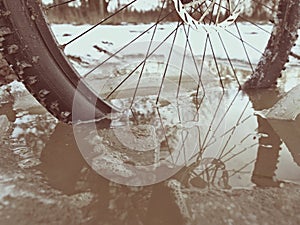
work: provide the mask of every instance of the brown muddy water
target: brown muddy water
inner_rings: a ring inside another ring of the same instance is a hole
[[[299,224],[299,210],[300,156],[299,144],[300,136],[300,117],[290,120],[268,119],[266,110],[272,108],[283,95],[300,82],[300,72],[298,67],[289,67],[283,77],[278,89],[255,91],[248,95],[233,88],[223,92],[213,92],[201,102],[200,113],[196,109],[198,105],[185,100],[175,106],[169,103],[162,104],[156,112],[147,111],[152,119],[142,117],[143,124],[135,124],[130,127],[131,134],[119,116],[109,128],[103,125],[97,126],[97,132],[91,131],[83,132],[90,147],[85,146],[84,152],[72,127],[58,122],[50,115],[18,84],[3,86],[0,93],[0,125],[2,152],[6,152],[18,166],[10,168],[9,161],[2,160],[0,182],[0,211],[13,215],[17,209],[21,213],[17,224],[68,224],[66,217],[71,218],[72,224],[166,224],[280,224],[290,216],[282,217],[286,212],[294,218],[286,224]],[[168,163],[175,164],[180,161],[178,169],[171,177],[149,178],[147,173],[138,174],[138,180],[132,178],[130,169],[123,167],[124,163],[135,166],[152,163],[156,160],[166,159],[168,154],[174,156]],[[68,200],[65,206],[55,197],[50,208],[43,212],[46,219],[34,220],[36,208],[44,208],[40,201],[35,207],[30,204],[25,206],[13,199],[40,196],[38,183],[43,183],[50,191],[48,196],[65,196]],[[8,171],[24,171],[23,182],[14,183],[16,178],[9,178]],[[1,224],[16,224],[12,216],[0,221]],[[31,183],[29,191],[25,193],[22,187],[26,183]],[[155,141],[149,137],[154,128],[157,132]],[[129,148],[139,151],[139,154],[123,152]],[[144,142],[130,143],[139,135]],[[53,211],[57,203],[64,214]],[[271,210],[264,208],[264,204],[275,204]],[[88,125],[79,125],[80,130],[88,129]],[[141,151],[146,142],[149,151]],[[30,212],[22,213],[26,207],[32,208]],[[54,218],[46,217],[48,213],[54,213]],[[206,120],[195,128],[194,124]],[[65,210],[68,204],[72,206],[70,210]],[[279,190],[286,188],[283,195]],[[143,187],[138,184],[152,184]],[[261,191],[266,189],[271,191],[266,193]],[[135,185],[125,186],[126,182]],[[186,117],[181,114],[185,109],[185,113]],[[30,179],[25,178],[30,175]]]

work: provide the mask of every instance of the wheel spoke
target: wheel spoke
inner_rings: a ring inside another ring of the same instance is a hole
[[[189,40],[189,36],[186,30],[185,26],[183,26],[184,31],[186,36],[187,43],[189,48],[190,53],[191,51],[192,58],[196,71],[198,78],[197,88],[196,93],[196,97],[200,96],[199,95],[199,91],[201,85],[202,89],[203,91],[204,89],[204,87],[201,79],[202,75],[202,70],[200,73],[199,71],[195,56],[193,52],[193,49]],[[205,52],[206,48],[206,46],[204,50]]]
[[[169,39],[169,38],[177,31],[178,27],[171,32],[160,42],[158,46],[153,49],[155,50],[153,50],[149,53],[148,57],[147,57],[138,64],[123,80],[105,97],[105,99],[109,99],[112,95],[114,93],[127,81],[140,66],[151,56]]]
[[[207,149],[207,144],[205,144],[210,142],[212,138],[209,138],[210,133],[213,127],[213,125],[217,119],[217,116],[219,112],[221,106],[223,102],[224,95],[225,93],[223,92],[217,104],[217,106],[213,113],[213,116],[210,122],[202,144],[203,148],[203,149]]]
[[[118,54],[119,53],[128,47],[132,44],[134,43],[140,38],[144,35],[148,33],[151,29],[155,29],[155,28],[159,23],[163,21],[167,18],[174,13],[174,10],[173,10],[163,17],[156,22],[155,24],[151,25],[151,26],[136,37],[134,38],[129,42],[119,49],[119,50],[112,54],[107,58],[97,65],[94,68],[84,75],[82,76],[85,78],[97,69],[103,65]]]
[[[169,52],[167,61],[164,72],[163,73],[162,79],[159,89],[158,94],[156,100],[156,104],[158,104],[161,93],[165,79],[167,71],[168,70],[170,61],[174,47],[175,42],[177,35],[178,28],[182,25],[184,24],[180,22],[179,23],[178,21],[177,26],[175,30],[173,39],[172,44],[170,48],[170,51]]]
[[[242,37],[240,30],[237,23],[235,21],[235,26],[238,32],[238,33],[240,40],[243,40],[241,41],[243,48],[244,52],[247,58],[249,64],[251,68],[252,72],[254,72],[254,68],[250,59],[249,54],[246,48],[244,40]]]
[[[69,0],[67,1],[55,4],[51,4],[51,5],[45,7],[44,9],[47,10],[55,8],[61,6],[66,5],[75,1],[77,0]]]
[[[215,64],[215,67],[217,71],[217,74],[219,78],[220,84],[222,88],[223,92],[224,90],[224,85],[222,80],[221,75],[218,64],[216,55],[215,54],[215,50],[214,50],[210,35],[209,34],[208,39],[210,46],[210,48],[212,52],[213,59]]]
[[[185,62],[187,52],[188,40],[188,36],[190,31],[190,27],[188,27],[188,30],[186,34],[187,38],[186,38],[184,50],[183,55],[182,63],[181,65],[179,78],[178,83],[176,97],[177,99],[179,96],[180,89],[183,75],[183,73]],[[185,27],[184,24],[183,27]]]
[[[175,161],[174,160],[170,146],[169,141],[169,140],[166,130],[167,130],[163,123],[163,121],[159,108],[156,108],[158,116],[159,116],[160,123],[162,128],[164,139],[165,137],[165,142],[170,156],[171,156],[172,163],[174,164]]]
[[[142,75],[144,71],[146,63],[146,60],[149,56],[150,50],[154,40],[154,36],[155,36],[157,29],[157,25],[159,24],[159,20],[160,21],[164,6],[165,6],[166,0],[164,0],[162,4],[162,6],[160,10],[159,16],[155,24],[154,30],[152,34],[150,42],[146,52],[144,61],[142,67],[141,72],[140,72],[136,87],[134,91],[133,97],[132,100],[130,107],[131,108],[136,96],[139,86],[141,81]]]
[[[204,64],[206,55],[207,45],[208,47],[208,42],[209,34],[207,34],[206,37],[204,46],[203,51],[201,64],[200,69],[199,82],[203,85],[201,81],[201,78],[203,74]],[[205,94],[205,88],[204,90],[204,96]],[[198,92],[196,96],[197,98],[198,96]],[[199,84],[198,82],[198,87],[199,85]]]
[[[219,32],[218,31],[218,36],[220,40],[221,43],[226,55],[227,59],[229,63],[234,76],[236,81],[237,81],[239,88],[241,88],[241,85],[237,76],[236,71],[233,65],[233,63],[228,53],[227,48],[226,48],[223,40]]]
[[[72,43],[80,38],[84,36],[93,30],[97,27],[110,19],[120,13],[124,10],[128,8],[130,6],[138,0],[134,0],[119,9],[115,12],[107,17],[103,19],[94,25],[90,28],[80,34],[66,43],[62,45],[62,48],[64,48],[68,45]]]
[[[254,46],[254,45],[247,41],[243,39],[238,35],[235,34],[227,29],[225,29],[225,31],[238,40],[244,45],[246,45],[250,47],[252,49],[261,54],[263,54],[263,52],[259,49]]]

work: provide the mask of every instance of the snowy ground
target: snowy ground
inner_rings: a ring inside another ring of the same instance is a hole
[[[112,53],[132,40],[137,37],[143,32],[153,26],[153,24],[145,24],[137,25],[125,24],[120,26],[110,25],[102,25],[98,27],[66,48],[65,52],[70,55],[79,56],[84,60],[96,60],[102,57],[102,54],[93,47],[95,45]],[[209,31],[214,52],[217,58],[226,58],[226,54],[218,34],[219,32],[227,52],[231,59],[247,61],[247,56],[243,50],[243,46],[239,39],[238,31],[235,26],[231,26],[227,31],[221,28]],[[245,42],[245,46],[249,55],[250,60],[254,63],[258,61],[270,34],[266,33],[271,31],[272,25],[260,25],[260,28],[246,23],[239,24],[239,25],[241,36]],[[59,43],[66,43],[70,40],[78,35],[82,32],[91,28],[91,25],[81,25],[53,24],[52,28]],[[199,56],[203,55],[206,36],[206,31],[202,30],[197,31],[190,29],[189,40],[194,55]],[[137,39],[133,46],[129,45],[123,53],[134,54],[144,53],[147,48],[147,43],[149,43],[153,32],[153,28]],[[159,25],[154,38],[154,42],[160,42],[166,38],[176,27],[178,23],[168,23]],[[178,32],[175,44],[179,49],[183,49],[186,42],[186,32],[181,28]],[[144,43],[144,49],[135,49],[136,43]],[[172,45],[173,35],[165,41],[168,45]],[[213,55],[210,47],[208,45],[206,54]]]
[[[99,26],[92,31],[69,46],[66,50],[66,54],[82,57],[84,59],[91,59],[98,60],[102,55],[92,46],[96,45],[112,53],[139,36],[143,32],[153,26],[153,24],[145,24],[137,25],[125,24],[123,25],[103,25]],[[238,40],[239,36],[238,32],[235,26],[231,26],[225,30],[221,28],[209,31],[211,38],[212,44],[216,57],[221,58],[226,58],[226,52],[225,52],[218,34],[219,33],[230,58],[247,61],[241,42]],[[241,23],[238,25],[242,37],[249,55],[250,61],[257,62],[266,45],[270,34],[266,32],[270,32],[272,28],[271,24],[254,26],[248,23]],[[54,24],[51,27],[59,43],[64,44],[81,33],[91,28],[93,25],[81,25],[59,24]],[[194,55],[199,56],[203,54],[206,35],[207,33],[203,30],[198,30],[190,29],[189,40]],[[160,42],[177,27],[177,23],[168,23],[159,25],[154,38],[154,42]],[[182,49],[186,43],[186,39],[184,29],[180,29],[174,45]],[[153,28],[137,39],[136,42],[141,43],[149,43],[153,32]],[[137,54],[146,49],[147,45],[144,46],[144,49],[132,49],[130,45],[126,49],[129,55],[135,53]],[[300,40],[298,39],[295,49],[295,53],[300,53]],[[166,41],[170,46],[173,40],[172,36]],[[207,52],[208,56],[212,54],[210,47],[208,47]]]
[[[233,25],[225,29],[222,28],[206,30],[195,30],[191,29],[188,31],[186,26],[179,28],[176,37],[173,48],[172,47],[174,36],[173,32],[177,26],[177,23],[166,23],[158,25],[149,52],[153,52],[148,61],[151,61],[152,68],[148,66],[147,70],[153,70],[151,73],[151,79],[159,78],[163,71],[163,66],[167,63],[170,49],[172,48],[172,53],[168,64],[171,70],[172,75],[179,74],[182,65],[184,64],[183,71],[194,81],[198,82],[199,73],[203,55],[205,54],[203,73],[201,78],[205,85],[215,86],[219,84],[218,70],[220,72],[223,80],[234,80],[236,79],[230,67],[232,65],[236,72],[239,83],[243,83],[250,74],[262,55],[272,29],[271,24],[258,24],[258,26],[254,26],[249,23],[238,23],[237,27]],[[153,24],[141,24],[137,25],[129,24],[121,25],[102,25],[97,27],[83,36],[66,46],[65,51],[77,71],[83,76],[89,74],[87,80],[96,91],[101,89],[104,93],[103,84],[107,86],[106,90],[113,89],[118,81],[118,79],[123,79],[120,75],[127,76],[143,59],[147,53],[154,29]],[[65,44],[85,31],[90,29],[92,25],[53,24],[52,27],[54,34],[60,44]],[[299,38],[293,50],[293,52],[299,55],[300,51],[300,41]],[[289,66],[299,66],[299,61],[291,56]],[[213,56],[217,58],[218,69],[216,68]],[[108,77],[114,77],[119,76],[116,80],[107,80]],[[91,70],[101,64],[101,66],[90,74]],[[188,44],[185,36],[189,32]],[[135,77],[131,76],[133,82],[130,81],[133,85]],[[141,66],[135,73],[138,74],[141,69]],[[169,34],[173,34],[170,37],[166,38]],[[208,33],[210,38],[206,40]],[[193,63],[197,60],[197,66]],[[186,51],[183,47],[188,46]],[[161,45],[162,39],[165,42]],[[115,57],[110,57],[115,53]],[[158,76],[153,76],[158,72]],[[151,83],[156,83],[153,79]],[[182,57],[185,53],[186,57]],[[146,85],[150,83],[146,81]]]

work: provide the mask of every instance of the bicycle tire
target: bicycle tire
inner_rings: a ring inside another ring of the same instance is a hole
[[[0,0],[0,6],[1,10],[0,17],[1,33],[4,57],[13,67],[20,79],[36,99],[51,113],[60,120],[66,122],[72,122],[72,109],[74,97],[80,81],[80,77],[70,64],[54,38],[46,22],[39,2],[35,0]],[[272,48],[272,59],[267,59],[273,63],[263,63],[263,59],[252,76],[243,86],[244,89],[262,87],[268,87],[273,85],[278,77],[286,62],[291,49],[297,37],[296,35],[298,27],[299,9],[299,0],[286,1],[282,0],[279,2],[278,15],[278,22],[275,21],[275,26],[267,47],[265,52],[269,52]],[[113,106],[101,99],[84,84],[80,91],[80,96],[75,99],[84,111],[78,120],[88,120],[101,117],[113,110]],[[267,78],[265,74],[270,73],[270,68],[272,68],[272,79]],[[276,55],[276,50],[280,53]]]
[[[61,121],[68,123],[72,122],[72,108],[75,92],[79,101],[78,105],[85,111],[78,114],[76,120],[81,121],[102,117],[111,111],[112,107],[106,103],[97,98],[95,94],[84,85],[80,85],[80,91],[78,88],[80,78],[69,64],[51,33],[43,15],[40,5],[36,0],[18,0],[14,1],[8,0],[1,0],[0,3],[0,35],[2,38],[2,52],[5,58],[13,68],[19,78],[34,97],[53,115]]]
[[[276,18],[275,25],[265,50],[264,56],[260,61],[251,77],[247,80],[243,86],[244,89],[263,88],[268,88],[277,85],[277,78],[281,77],[281,71],[285,69],[285,65],[288,61],[288,58],[291,52],[293,46],[298,37],[297,31],[300,26],[299,19],[300,21],[300,4],[299,0],[286,1],[280,0],[278,7],[278,12]]]

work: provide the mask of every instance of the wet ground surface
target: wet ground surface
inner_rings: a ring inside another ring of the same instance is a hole
[[[215,99],[220,99],[233,110],[226,118],[226,126],[221,133],[216,132],[212,137],[220,137],[221,142],[216,141],[205,145],[204,151],[173,176],[162,182],[147,187],[128,187],[107,180],[93,170],[83,157],[74,137],[72,127],[58,122],[41,107],[25,90],[19,83],[2,86],[0,92],[0,138],[1,146],[0,169],[0,224],[128,224],[132,225],[145,224],[159,224],[163,225],[180,224],[300,224],[300,181],[299,118],[287,121],[266,119],[264,110],[273,106],[284,92],[288,91],[299,82],[299,71],[292,67],[288,72],[289,79],[282,78],[281,89],[256,92],[249,95],[235,91],[224,96],[215,95]],[[105,149],[112,136],[105,139],[111,130],[104,127],[96,136],[101,138],[101,143]],[[217,153],[210,154],[215,146],[222,146]],[[114,175],[120,175],[125,171],[116,170]],[[208,104],[207,108],[216,104]],[[114,135],[119,133],[114,129]]]

